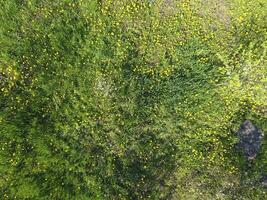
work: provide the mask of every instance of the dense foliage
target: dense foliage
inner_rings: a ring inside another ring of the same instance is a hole
[[[0,160],[0,199],[7,199],[154,199],[267,199],[266,191],[258,182],[263,173],[267,173],[267,144],[265,138],[259,155],[249,164],[235,147],[237,138],[235,133],[243,121],[248,118],[267,133],[267,109],[266,24],[267,4],[265,0],[178,0],[142,0],[53,0],[0,0]]]

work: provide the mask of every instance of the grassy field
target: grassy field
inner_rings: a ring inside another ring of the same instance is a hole
[[[249,120],[263,132],[267,133],[267,65],[266,61],[267,39],[267,0],[119,0],[0,0],[0,199],[15,199],[40,200],[44,199],[105,200],[260,200],[267,199],[266,189],[262,183],[262,177],[267,174],[267,141],[266,136],[262,138],[260,148],[256,156],[249,160],[237,146],[240,139],[237,132],[244,121]]]

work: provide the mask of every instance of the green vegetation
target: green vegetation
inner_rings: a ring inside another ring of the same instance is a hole
[[[266,65],[267,35],[267,0],[149,0],[53,0],[0,0],[0,199],[49,199],[110,200],[149,199],[154,200],[185,199],[222,200],[227,199],[254,200],[267,198],[266,190],[258,182],[263,173],[267,173],[267,138],[264,139],[260,154],[248,165],[245,159],[235,147],[238,138],[235,133],[244,119],[249,119],[267,134],[267,69]]]

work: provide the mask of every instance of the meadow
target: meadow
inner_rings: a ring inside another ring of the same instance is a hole
[[[259,154],[249,161],[236,146],[239,140],[237,132],[244,121],[249,120],[263,132],[267,133],[267,39],[267,0],[71,0],[0,0],[0,199],[54,200],[140,200],[267,200],[266,188],[260,182],[262,176],[267,175],[267,139],[263,136]]]

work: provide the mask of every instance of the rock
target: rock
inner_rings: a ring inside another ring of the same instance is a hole
[[[266,188],[267,188],[267,175],[263,175],[265,176],[262,176],[261,180],[259,181],[261,181],[261,185]]]
[[[240,128],[237,133],[238,137],[239,137],[239,141],[237,145],[242,151],[247,159],[250,160],[254,159],[258,153],[260,149],[261,143],[263,137],[263,133],[262,132],[259,128],[252,124],[252,122],[248,120],[246,120],[240,127]]]

